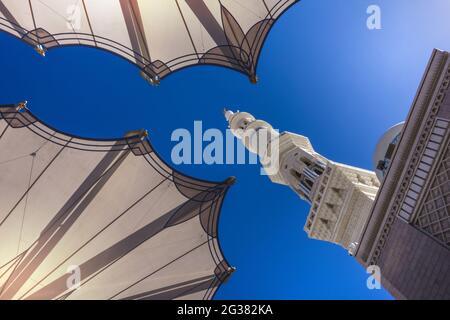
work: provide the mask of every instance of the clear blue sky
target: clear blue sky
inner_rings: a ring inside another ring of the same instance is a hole
[[[170,141],[171,132],[178,127],[192,130],[194,120],[202,120],[204,128],[226,128],[222,113],[223,106],[247,111],[272,123],[274,127],[308,136],[318,152],[333,160],[370,169],[372,153],[377,140],[388,127],[405,119],[433,47],[450,50],[449,23],[450,0],[303,0],[284,15],[273,29],[262,53],[258,73],[261,83],[253,86],[243,74],[216,67],[195,67],[176,73],[163,80],[160,87],[150,87],[139,75],[136,67],[110,54],[81,46],[51,50],[45,58],[40,57],[30,47],[6,34],[0,32],[0,104],[28,100],[30,109],[43,120],[63,131],[87,137],[117,137],[130,130],[147,127],[152,142],[166,161],[170,162],[170,152],[175,143]],[[221,180],[232,175],[238,179],[225,200],[220,223],[220,238],[225,255],[238,270],[215,296],[222,299],[390,299],[384,290],[367,290],[366,273],[343,249],[334,245],[308,239],[302,228],[309,209],[289,188],[273,184],[265,177],[259,175],[259,167],[255,165],[182,165],[177,168],[184,172],[204,179]],[[382,30],[370,31],[366,28],[366,9],[371,4],[380,5],[382,12]]]

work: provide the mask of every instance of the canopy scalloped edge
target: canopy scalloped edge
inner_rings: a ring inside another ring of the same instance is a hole
[[[159,59],[151,60],[145,39],[136,39],[132,46],[127,46],[109,37],[104,37],[94,33],[91,28],[92,33],[72,32],[66,32],[52,33],[47,31],[45,26],[36,25],[34,29],[30,30],[22,26],[14,19],[14,15],[0,2],[0,14],[4,11],[3,15],[11,18],[7,19],[0,17],[0,30],[10,34],[34,47],[41,55],[45,55],[45,51],[58,47],[73,46],[86,46],[104,50],[125,59],[138,67],[145,78],[153,84],[159,84],[159,80],[179,70],[198,65],[213,65],[231,69],[247,75],[252,83],[257,83],[256,72],[261,51],[272,28],[279,17],[300,0],[279,0],[267,13],[265,17],[256,23],[245,33],[231,13],[221,4],[222,13],[221,13],[223,38],[225,42],[209,49],[205,52],[199,52],[193,43],[194,51],[189,54],[183,54],[177,58],[162,61]],[[139,41],[144,41],[144,44],[138,44]],[[139,38],[137,33],[134,37]]]
[[[200,223],[208,238],[207,243],[211,256],[216,266],[208,289],[203,297],[205,299],[212,299],[220,286],[231,274],[235,270],[229,264],[224,256],[218,239],[219,235],[219,219],[224,197],[234,181],[233,177],[221,182],[215,182],[193,178],[172,168],[157,155],[148,138],[145,130],[135,131],[122,138],[114,139],[97,139],[83,138],[62,132],[41,121],[23,105],[0,105],[0,126],[3,119],[6,123],[0,131],[0,139],[4,138],[8,128],[23,130],[25,128],[46,141],[62,147],[90,152],[98,152],[107,154],[114,153],[121,154],[125,152],[136,157],[143,157],[151,168],[162,176],[161,181],[167,181],[173,183],[181,195],[188,199],[186,209],[171,210],[164,223],[164,228],[174,227],[198,216]],[[4,275],[3,270],[14,260],[24,254],[30,254],[31,247],[5,264],[0,263],[0,279]],[[35,247],[48,229],[54,228],[48,225],[42,232],[39,238],[34,243]],[[48,296],[35,293],[30,298],[46,299]],[[0,221],[0,229],[9,217],[1,216]],[[7,293],[0,291],[0,299],[8,298]],[[199,211],[191,209],[198,206],[203,209]],[[67,298],[71,292],[57,298]],[[13,269],[20,270],[17,266]],[[126,298],[133,298],[131,295]]]

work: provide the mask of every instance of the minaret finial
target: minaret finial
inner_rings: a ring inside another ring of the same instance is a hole
[[[224,116],[227,121],[229,122],[231,118],[234,114],[234,112],[230,110],[229,110],[226,108],[224,108],[223,111]]]
[[[43,57],[47,56],[46,55],[46,49],[43,45],[39,44],[34,47],[36,48],[34,48],[37,53]]]
[[[25,100],[23,101],[18,103],[16,107],[17,111],[21,112],[27,109],[27,103],[29,103]]]

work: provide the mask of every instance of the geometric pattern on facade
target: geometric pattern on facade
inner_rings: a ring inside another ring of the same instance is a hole
[[[412,220],[412,215],[413,217],[417,202],[420,198],[420,195],[427,184],[427,180],[432,172],[432,168],[436,166],[435,161],[442,144],[445,139],[447,129],[449,122],[442,119],[438,119],[433,126],[430,134],[429,139],[424,147],[419,149],[424,151],[412,178],[405,195],[404,200],[399,213],[399,216],[408,221]],[[426,206],[426,209],[432,210],[430,201]],[[435,195],[436,190],[431,192]]]
[[[163,0],[32,0],[28,1],[0,0],[0,29],[34,46],[43,55],[47,49],[61,46],[82,45],[106,50],[128,60],[139,67],[145,76],[152,81],[158,81],[172,72],[194,65],[216,65],[233,69],[248,75],[252,81],[256,81],[256,70],[259,56],[266,37],[277,18],[298,0]]]
[[[450,247],[450,146],[448,142],[445,150],[446,150],[442,160],[439,162],[439,166],[434,176],[429,189],[425,197],[425,201],[420,209],[415,222],[416,225],[429,234],[433,236],[448,247]],[[443,125],[445,123],[448,127],[448,122],[441,121]],[[435,139],[439,138],[439,136],[435,135]],[[441,128],[444,132],[445,132],[445,128]]]
[[[164,162],[155,152],[143,130],[128,134],[124,138],[104,140],[86,139],[63,133],[42,122],[23,106],[5,105],[0,107],[0,299],[211,299],[219,287],[233,271],[223,255],[218,240],[218,226],[220,210],[226,193],[232,182],[232,178],[219,183],[200,180],[179,173]],[[80,287],[71,282],[79,274]]]

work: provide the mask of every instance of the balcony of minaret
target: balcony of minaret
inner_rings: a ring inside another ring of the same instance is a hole
[[[340,245],[346,248],[358,238],[367,215],[378,188],[378,181],[373,173],[365,170],[329,161],[325,170],[316,189],[317,191],[311,201],[312,206],[306,223],[304,229],[310,238],[329,241]]]

